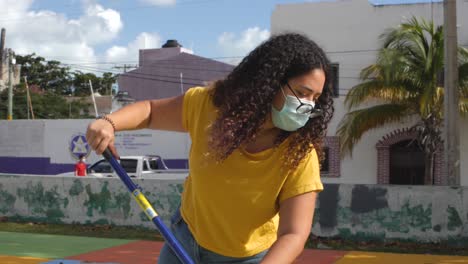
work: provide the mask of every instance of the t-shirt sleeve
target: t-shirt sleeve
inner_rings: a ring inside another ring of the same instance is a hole
[[[323,190],[323,185],[320,178],[320,169],[318,157],[315,148],[298,166],[295,171],[294,171],[288,175],[282,188],[279,195],[279,200],[280,204],[282,201],[295,196],[309,192],[319,192]]]
[[[200,107],[203,103],[203,101],[207,95],[207,88],[201,87],[195,87],[188,89],[184,96],[183,102],[182,121],[184,129],[190,133],[194,132],[197,122],[197,116],[199,116],[201,109]]]

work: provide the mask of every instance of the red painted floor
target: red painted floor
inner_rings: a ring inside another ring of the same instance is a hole
[[[114,262],[122,264],[156,264],[158,255],[163,244],[162,242],[138,241],[123,245],[96,251],[80,255],[67,257],[67,259],[74,260],[78,260],[92,262]],[[348,252],[344,251],[320,250],[314,250],[306,249],[296,261],[295,264],[330,264],[334,263],[341,258]]]

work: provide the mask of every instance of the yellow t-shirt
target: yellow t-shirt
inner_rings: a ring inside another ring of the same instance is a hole
[[[252,154],[247,152],[241,148],[234,151],[225,161],[218,163],[211,158],[207,144],[210,134],[210,126],[216,118],[216,109],[212,103],[212,99],[208,92],[210,88],[196,87],[187,91],[184,97],[183,108],[183,125],[190,135],[192,140],[189,158],[190,173],[185,182],[182,197],[181,213],[195,239],[201,246],[218,254],[233,257],[245,257],[254,255],[267,249],[276,241],[279,217],[278,216],[279,203],[288,198],[308,192],[324,190],[320,179],[318,158],[315,151],[312,151],[296,170],[286,175],[282,170],[283,162],[281,158],[287,147],[287,143],[282,143],[279,147]]]

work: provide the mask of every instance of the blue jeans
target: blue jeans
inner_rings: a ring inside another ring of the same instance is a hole
[[[240,264],[254,264],[259,263],[266,254],[267,250],[253,256],[240,258],[229,257],[217,254],[202,247],[195,241],[187,225],[180,214],[180,210],[178,210],[171,219],[171,230],[173,234],[184,248],[189,256],[191,257],[196,264],[221,264],[225,263]],[[181,263],[177,257],[166,243],[165,243],[160,253],[158,264],[177,264]]]

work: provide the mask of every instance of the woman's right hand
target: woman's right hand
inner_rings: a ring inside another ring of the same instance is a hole
[[[116,150],[114,145],[115,139],[115,132],[113,126],[107,121],[103,119],[97,119],[88,125],[86,136],[87,141],[91,148],[95,151],[97,155],[101,155],[108,147],[111,152],[116,159],[119,159],[119,156]]]

